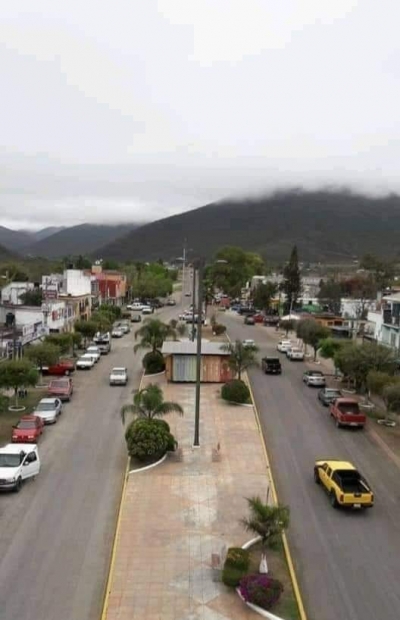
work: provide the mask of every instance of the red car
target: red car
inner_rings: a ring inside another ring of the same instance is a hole
[[[70,360],[60,360],[57,364],[47,367],[43,367],[43,374],[61,376],[69,375],[75,371],[75,365],[74,361]]]
[[[43,421],[40,417],[32,415],[26,415],[21,418],[16,426],[13,427],[12,438],[12,443],[36,443],[43,431],[44,425]]]
[[[51,380],[48,386],[48,395],[52,397],[58,398],[62,401],[69,401],[73,393],[73,387],[72,380],[68,377],[64,377],[62,378]]]
[[[366,414],[360,410],[357,400],[353,398],[340,397],[333,401],[330,406],[330,415],[335,419],[336,425],[339,428],[343,426],[352,427],[358,427],[363,428],[366,423]]]
[[[257,323],[263,323],[264,319],[264,315],[260,313],[257,313],[253,315],[254,322]]]

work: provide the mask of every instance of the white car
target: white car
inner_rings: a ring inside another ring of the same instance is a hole
[[[86,353],[94,357],[95,361],[96,362],[98,362],[100,360],[101,354],[100,348],[94,345],[92,345],[87,348]]]
[[[292,361],[303,361],[304,359],[304,353],[302,349],[295,347],[291,347],[287,352],[287,357]]]
[[[256,344],[254,340],[252,339],[244,339],[242,343],[245,348],[252,348],[256,347]]]
[[[278,343],[277,348],[277,350],[280,352],[286,353],[287,349],[291,348],[293,346],[291,341],[289,340],[282,340]]]
[[[126,385],[128,381],[128,376],[127,369],[124,367],[116,367],[111,370],[109,381],[110,385]]]
[[[76,363],[76,368],[79,369],[84,370],[88,370],[92,368],[95,364],[95,359],[92,354],[85,353],[85,354],[78,358],[77,362]]]
[[[307,370],[303,375],[303,380],[306,385],[316,387],[324,387],[326,384],[326,380],[324,375],[321,371],[313,370]]]
[[[111,336],[114,338],[122,338],[124,334],[123,330],[119,327],[115,327],[112,329]]]
[[[62,401],[58,398],[42,398],[39,402],[34,411],[32,415],[42,418],[44,424],[52,424],[56,423],[59,416],[62,412]]]
[[[132,310],[136,310],[141,311],[143,307],[146,304],[144,304],[140,302],[134,302],[134,303],[130,305],[129,309]]]
[[[151,314],[155,311],[154,310],[151,306],[146,305],[142,307],[142,314],[145,315]]]
[[[117,328],[122,330],[124,334],[126,334],[130,333],[130,326],[129,324],[124,322],[125,323],[121,323],[116,326]]]
[[[36,444],[20,444],[16,443],[6,445],[0,449],[0,489],[7,490],[13,490],[17,492],[21,489],[22,483],[26,479],[34,477],[40,472],[40,460],[38,450]]]

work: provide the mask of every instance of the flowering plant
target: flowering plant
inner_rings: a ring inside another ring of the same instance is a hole
[[[243,577],[240,581],[239,586],[239,590],[241,595],[245,601],[253,604],[267,610],[270,609],[278,602],[283,591],[283,584],[278,580],[273,578],[266,574],[252,574]]]

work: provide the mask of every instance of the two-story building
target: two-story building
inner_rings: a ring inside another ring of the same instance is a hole
[[[97,261],[92,267],[90,274],[97,286],[98,304],[106,303],[119,306],[122,306],[125,300],[127,293],[127,275],[115,270],[104,270],[100,261]]]
[[[400,292],[395,294],[384,296],[374,311],[368,312],[368,324],[370,327],[371,337],[377,342],[400,351]]]

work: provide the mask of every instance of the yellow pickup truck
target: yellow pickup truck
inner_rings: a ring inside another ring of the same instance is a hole
[[[354,466],[349,462],[338,460],[331,459],[316,461],[314,467],[314,481],[323,486],[328,494],[331,505],[335,508],[342,507],[348,507],[356,509],[365,509],[373,506],[374,502],[374,496],[367,482]]]

